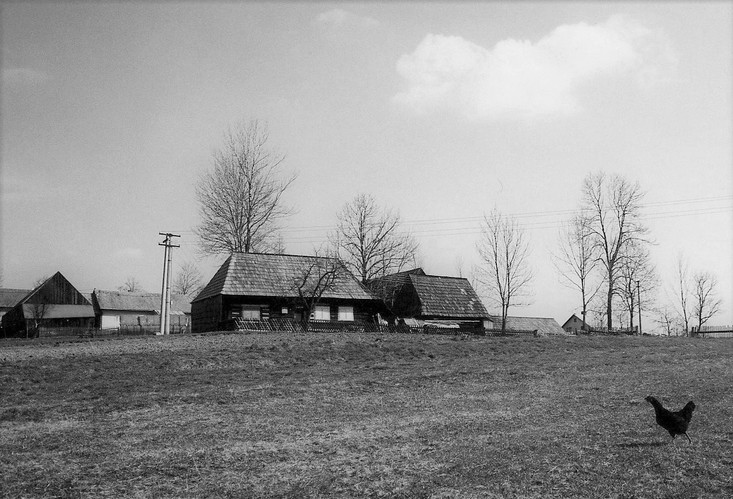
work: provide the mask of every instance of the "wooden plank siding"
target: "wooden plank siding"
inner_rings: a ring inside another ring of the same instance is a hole
[[[194,333],[221,330],[227,330],[235,328],[235,321],[243,317],[237,313],[237,308],[243,306],[250,306],[259,307],[259,321],[278,320],[303,321],[310,312],[293,298],[228,296],[217,295],[217,296],[197,301],[192,304],[192,321]],[[333,299],[320,301],[319,306],[329,306],[330,321],[335,322],[340,322],[338,312],[340,307],[352,307],[354,316],[354,323],[369,323],[374,322],[375,317],[379,310],[376,303],[363,303]]]

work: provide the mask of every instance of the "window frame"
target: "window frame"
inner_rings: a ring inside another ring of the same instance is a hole
[[[345,322],[354,322],[355,318],[354,317],[354,307],[348,305],[338,306],[338,320]]]
[[[316,305],[312,314],[311,315],[311,320],[330,321],[331,319],[331,315],[330,305]],[[327,318],[321,318],[324,314]]]

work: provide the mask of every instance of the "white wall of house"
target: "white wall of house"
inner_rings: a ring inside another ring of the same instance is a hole
[[[106,314],[102,314],[100,327],[103,329],[112,329],[112,328],[116,329],[120,327],[120,316],[118,315]]]

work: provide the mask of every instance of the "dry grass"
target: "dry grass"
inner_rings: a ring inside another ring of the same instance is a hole
[[[428,336],[275,334],[136,338],[66,344],[0,346],[2,401],[0,405],[0,493],[4,497],[369,497],[708,497],[733,495],[733,341],[645,338],[460,338]],[[697,405],[690,431],[694,446],[681,439],[669,445],[669,436],[654,423],[653,408],[642,399],[650,393],[674,409],[693,399]]]

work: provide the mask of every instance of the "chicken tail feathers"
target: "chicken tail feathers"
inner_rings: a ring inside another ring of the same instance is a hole
[[[685,406],[679,413],[688,423],[691,419],[693,411],[695,410],[696,406],[693,401],[689,401]]]

